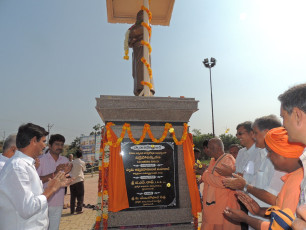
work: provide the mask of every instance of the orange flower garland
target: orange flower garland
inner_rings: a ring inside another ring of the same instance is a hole
[[[150,54],[151,54],[152,50],[152,48],[149,42],[145,42],[144,40],[141,40],[141,44],[147,46],[148,49]]]
[[[152,79],[152,70],[149,63],[147,61],[143,56],[141,59],[141,60],[146,67],[147,67],[149,74],[150,79]]]
[[[149,20],[149,23],[151,23],[152,15],[151,11],[149,9],[142,5],[141,8],[143,10],[147,12]]]
[[[145,27],[147,30],[149,34],[149,38],[151,38],[151,36],[152,30],[150,25],[144,22],[142,22],[141,25]]]
[[[149,88],[150,89],[154,88],[153,87],[153,85],[151,83],[143,81],[141,81],[142,86],[143,85],[147,85]]]
[[[128,132],[128,135],[130,139],[134,144],[138,144],[142,143],[147,133],[152,141],[156,143],[160,143],[161,142],[165,139],[170,128],[172,128],[172,124],[166,123],[165,126],[164,131],[161,138],[157,139],[153,135],[149,124],[145,124],[143,130],[142,135],[139,140],[136,140],[133,136],[130,128],[130,124],[126,123],[125,123],[122,128],[122,132],[121,133],[120,138],[118,138],[116,142],[108,141],[107,144],[114,147],[118,146],[122,141],[125,135],[126,131]],[[187,137],[187,132],[188,126],[185,122],[184,124],[184,128],[182,137],[180,141],[179,142],[177,138],[174,131],[173,130],[172,136],[174,141],[176,145],[182,145],[185,141]],[[107,134],[107,139],[111,141],[111,134],[110,130],[112,125],[115,125],[111,122],[108,122],[106,126]]]

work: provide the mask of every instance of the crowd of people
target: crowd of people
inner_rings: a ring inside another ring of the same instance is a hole
[[[258,118],[253,122],[247,121],[237,125],[236,135],[243,147],[240,149],[238,145],[231,146],[228,153],[224,153],[224,146],[221,139],[213,138],[203,143],[203,152],[211,158],[209,166],[204,165],[195,167],[196,173],[202,174],[199,183],[205,183],[202,192],[202,230],[243,229],[306,229],[306,174],[304,170],[306,165],[306,83],[291,88],[278,97],[281,103],[280,114],[283,120],[283,124],[274,114]]]
[[[274,115],[270,115],[257,118],[254,122],[246,121],[237,125],[237,131],[236,135],[242,146],[234,144],[229,147],[229,153],[224,153],[224,146],[221,139],[213,138],[203,143],[203,152],[211,158],[209,166],[202,165],[195,170],[200,174],[199,182],[204,184],[202,195],[202,230],[274,229],[306,229],[306,174],[304,169],[306,165],[306,83],[291,88],[279,96],[281,104],[280,113],[283,123]],[[10,230],[27,229],[58,229],[64,204],[65,187],[70,186],[70,214],[82,214],[84,194],[84,176],[85,164],[82,160],[82,151],[75,152],[76,160],[71,155],[67,158],[61,155],[63,151],[65,140],[64,136],[57,134],[51,135],[48,145],[48,151],[44,152],[48,133],[44,128],[31,123],[19,126],[17,135],[10,135],[5,141],[3,147],[3,153],[0,157],[0,229]],[[195,149],[195,158],[199,157],[199,150]]]
[[[3,148],[3,153],[0,157],[0,229],[6,230],[33,229],[40,229],[58,230],[59,228],[64,203],[65,187],[70,186],[71,199],[70,197],[70,208],[71,214],[82,214],[84,194],[84,178],[85,162],[81,160],[82,156],[82,152],[78,149],[75,154],[77,159],[73,160],[73,155],[69,156],[70,160],[64,156],[61,155],[63,151],[65,140],[64,136],[57,134],[51,135],[47,151],[44,151],[46,144],[46,139],[48,132],[43,128],[32,123],[28,123],[19,127],[17,135],[11,135],[4,141]],[[77,205],[75,208],[76,198],[77,200]]]

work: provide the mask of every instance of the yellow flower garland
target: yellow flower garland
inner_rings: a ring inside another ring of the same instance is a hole
[[[147,68],[149,75],[150,79],[152,79],[152,70],[149,63],[147,61],[143,56],[141,59],[141,63],[142,61],[143,63]]]
[[[143,10],[147,12],[149,20],[149,23],[151,23],[152,15],[151,11],[149,9],[142,5],[141,8]]]
[[[141,44],[147,46],[148,49],[150,54],[151,54],[152,50],[152,48],[149,42],[145,42],[144,40],[141,40]]]
[[[151,38],[152,29],[151,29],[150,25],[144,22],[142,22],[141,25],[145,27],[147,30],[149,34],[149,38]]]
[[[143,85],[147,85],[148,86],[150,90],[154,87],[153,86],[151,83],[143,81],[141,81],[142,86]]]
[[[110,146],[117,147],[122,141],[125,135],[126,131],[128,132],[128,135],[130,139],[133,143],[137,145],[143,142],[147,132],[152,141],[156,143],[160,143],[161,142],[165,139],[170,128],[172,128],[172,125],[168,123],[165,124],[164,131],[161,138],[157,139],[153,135],[149,124],[145,124],[143,128],[142,135],[138,141],[133,137],[130,127],[130,124],[126,123],[122,126],[122,131],[120,136],[117,140],[116,142],[109,141],[106,143]],[[173,130],[172,136],[174,141],[176,145],[182,145],[186,139],[187,137],[187,132],[188,126],[185,122],[184,125],[184,129],[182,137],[180,141],[179,142],[177,138],[174,131]],[[110,130],[114,123],[110,122],[108,122],[106,126],[107,134],[107,140],[111,140],[112,136]]]

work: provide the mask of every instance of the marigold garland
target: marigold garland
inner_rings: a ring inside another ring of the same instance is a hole
[[[134,144],[138,144],[142,143],[147,133],[152,141],[156,143],[159,143],[163,141],[166,137],[169,130],[173,126],[169,123],[165,123],[164,131],[161,138],[157,139],[153,135],[149,124],[145,124],[143,128],[142,134],[139,140],[136,140],[133,136],[130,128],[130,124],[126,123],[125,123],[122,128],[122,132],[121,133],[120,138],[118,138],[116,142],[109,141],[106,143],[110,146],[117,147],[121,142],[125,135],[126,131],[128,132],[128,135],[130,139]],[[172,136],[174,141],[176,145],[182,145],[186,139],[187,137],[187,132],[188,126],[185,122],[184,124],[184,128],[182,137],[180,141],[178,141],[178,140],[174,131],[173,130]],[[111,140],[111,134],[110,130],[114,123],[110,122],[109,121],[106,125],[106,129],[107,135],[108,140]]]
[[[145,42],[144,40],[141,40],[141,44],[147,46],[148,50],[149,50],[149,54],[151,54],[152,50],[152,48],[149,42]]]
[[[151,38],[152,29],[150,25],[144,22],[142,22],[141,25],[146,28],[149,34],[149,38]]]
[[[141,84],[144,85],[148,86],[150,90],[154,87],[153,86],[150,82],[141,81]]]
[[[100,225],[102,220],[103,226],[103,230],[106,230],[108,225],[108,197],[109,199],[108,192],[108,180],[109,158],[109,146],[104,143],[104,138],[106,137],[103,137],[101,141],[100,154],[102,154],[103,155],[99,157],[99,174],[98,195],[98,199],[97,201],[98,207],[95,226],[93,227],[97,230],[100,229]]]
[[[152,70],[149,63],[147,61],[143,56],[141,59],[141,60],[143,63],[147,68],[149,75],[150,79],[152,79]]]
[[[151,23],[152,18],[152,14],[150,10],[143,5],[142,4],[141,9],[147,12],[149,20],[149,23]]]

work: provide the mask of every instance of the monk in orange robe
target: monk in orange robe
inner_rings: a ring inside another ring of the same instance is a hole
[[[212,158],[210,164],[208,168],[203,174],[201,179],[204,183],[203,196],[203,202],[202,221],[201,230],[240,230],[241,228],[240,224],[230,220],[226,219],[223,214],[225,207],[230,207],[235,209],[239,209],[239,205],[235,196],[235,191],[228,189],[224,187],[222,181],[226,175],[231,175],[235,170],[235,161],[234,157],[230,154],[224,154],[224,147],[222,141],[218,138],[213,138],[209,140],[208,147],[208,155]]]

